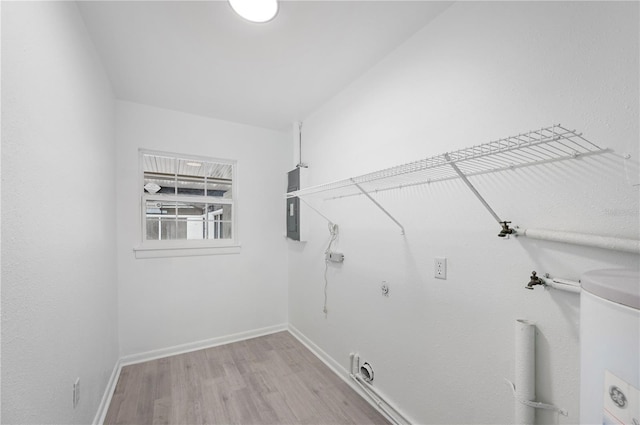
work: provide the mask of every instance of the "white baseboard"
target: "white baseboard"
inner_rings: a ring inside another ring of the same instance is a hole
[[[372,406],[384,416],[388,419],[390,419],[389,415],[378,405],[351,379],[350,374],[343,366],[314,343],[300,331],[289,323],[288,327],[290,333],[304,345],[330,369],[353,389]],[[382,399],[383,403],[403,416],[408,423],[416,423],[416,422],[407,418],[407,416],[388,402]]]
[[[274,333],[288,330],[288,324],[280,324],[272,326],[243,332],[194,342],[145,352],[131,355],[124,356],[119,360],[123,366],[144,362],[157,359],[204,349],[262,336]]]
[[[119,378],[122,367],[120,360],[117,360],[109,380],[108,382],[97,412],[92,423],[94,425],[101,425],[103,424],[117,383]]]
[[[358,387],[354,385],[349,377],[349,372],[343,366],[314,343],[295,327],[289,323],[288,328],[289,332],[304,345],[338,376],[355,389]]]

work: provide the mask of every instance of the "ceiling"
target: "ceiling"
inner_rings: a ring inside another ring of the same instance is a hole
[[[79,1],[79,8],[109,76],[118,99],[126,100],[235,122],[279,130],[288,129],[293,121],[301,121],[318,107],[343,89],[449,6],[452,2],[419,1],[280,1],[280,10],[275,19],[265,24],[249,23],[236,15],[226,1]]]

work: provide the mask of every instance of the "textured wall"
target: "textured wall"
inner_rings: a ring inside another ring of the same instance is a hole
[[[638,189],[627,182],[621,154],[631,153],[630,183],[638,183],[638,4],[607,2],[458,2],[304,122],[303,149],[312,185],[328,182],[516,134],[558,122],[583,132],[590,139],[614,152],[565,164],[552,164],[471,178],[498,214],[520,226],[638,238]],[[336,249],[345,253],[345,264],[328,268],[328,316],[323,315],[323,253],[329,238],[324,220],[310,210],[305,216],[312,228],[307,244],[290,244],[289,316],[292,324],[347,369],[349,352],[356,351],[374,366],[376,386],[417,423],[513,423],[513,397],[503,378],[513,378],[514,322],[517,317],[537,322],[537,399],[566,408],[570,416],[556,419],[552,413],[538,412],[538,423],[579,423],[579,298],[569,293],[523,289],[532,270],[576,280],[587,270],[608,267],[638,267],[638,256],[534,240],[497,238],[498,226],[460,180],[379,193],[375,197],[407,228],[403,237],[396,225],[364,197],[327,201],[309,200],[342,228]],[[448,280],[433,279],[435,256],[448,257]],[[390,284],[390,296],[381,296],[380,285],[383,280]]]
[[[115,178],[114,101],[109,84],[89,39],[74,2],[2,2],[2,384],[2,423],[90,423],[93,419],[118,356],[115,230]],[[72,384],[80,376],[81,398],[77,409],[72,408]]]
[[[125,102],[117,102],[118,166],[118,270],[121,355],[130,355],[287,323],[287,253],[284,236],[284,191],[289,160],[290,138],[283,133]],[[240,254],[172,258],[135,259],[133,248],[141,244],[138,148],[238,160],[238,194],[239,240],[242,246]]]

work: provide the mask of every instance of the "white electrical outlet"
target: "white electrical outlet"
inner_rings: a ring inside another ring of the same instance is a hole
[[[434,277],[440,279],[446,279],[446,258],[444,257],[435,257],[434,270]]]
[[[73,408],[75,409],[77,406],[79,402],[80,398],[80,381],[79,376],[74,383],[73,386]]]

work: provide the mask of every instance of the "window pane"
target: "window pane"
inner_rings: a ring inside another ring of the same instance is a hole
[[[232,199],[232,186],[233,166],[229,164],[215,163],[207,163],[206,176],[206,182],[207,196],[212,197],[223,197],[228,199]]]
[[[190,217],[186,219],[186,239],[191,240],[201,240],[205,238],[205,223],[203,217]]]
[[[147,240],[157,240],[176,239],[176,227],[175,222],[176,202],[165,202],[157,200],[148,200],[145,205],[146,209],[146,222]]]
[[[193,217],[193,216],[201,218],[204,217],[207,208],[207,204],[195,202],[177,202],[178,212],[178,217],[181,218]]]
[[[208,227],[207,239],[232,239],[232,205],[220,204],[209,204],[207,210],[207,216],[206,216]]]
[[[207,180],[206,186],[207,192],[207,197],[219,197],[228,199],[232,199],[232,186],[231,182],[225,182],[217,180]]]
[[[177,182],[177,193],[180,195],[204,196],[204,192],[205,188],[204,179],[206,164],[201,161],[182,159],[177,159],[177,167],[178,171]]]
[[[207,220],[230,221],[232,220],[232,205],[222,204],[209,204],[207,210]]]
[[[207,165],[206,174],[208,178],[219,179],[229,181],[231,181],[233,176],[233,164],[220,163],[210,162]]]
[[[146,193],[164,193],[175,194],[176,159],[171,157],[146,154],[143,155],[144,189]]]
[[[160,230],[160,219],[156,217],[157,218],[150,218],[147,215],[146,224],[146,240],[159,240]]]
[[[160,240],[160,235],[161,231],[160,226],[160,219],[162,215],[162,203],[154,201],[147,201],[145,206],[146,208],[146,240]]]
[[[200,240],[204,239],[204,220],[200,217],[188,217],[190,218],[179,217],[177,220],[177,239],[185,240]]]
[[[167,201],[153,200],[148,200],[146,203],[146,214],[147,218],[154,217],[175,217],[176,203],[173,201],[165,202]]]
[[[232,223],[227,221],[207,221],[208,229],[208,239],[232,239]]]
[[[205,238],[204,222],[207,209],[207,204],[192,202],[177,202],[177,231],[176,238],[179,239],[195,240],[199,239],[201,240]]]
[[[162,218],[160,221],[160,227],[161,231],[160,240],[171,240],[176,239],[176,223],[175,218],[171,217],[172,218]]]

